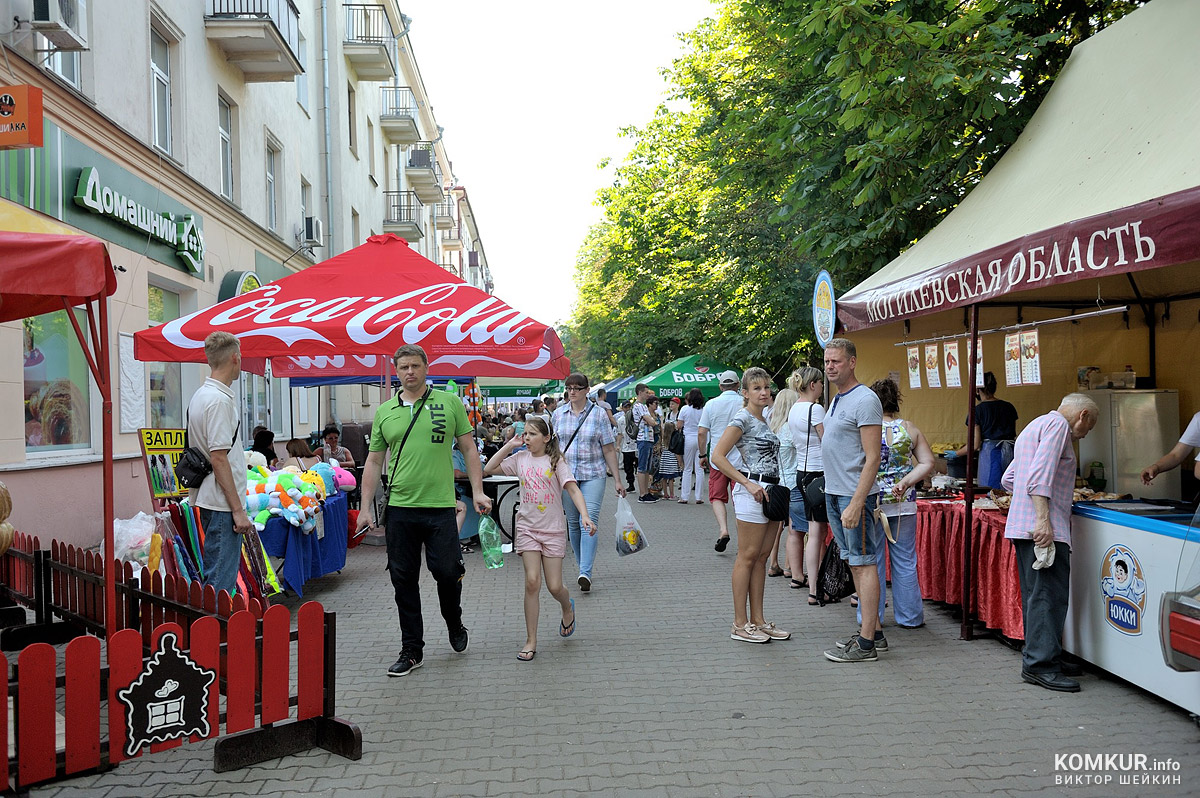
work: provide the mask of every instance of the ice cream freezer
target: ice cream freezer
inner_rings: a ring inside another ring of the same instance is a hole
[[[1071,548],[1071,597],[1064,637],[1065,650],[1195,714],[1200,714],[1200,514],[1177,502],[1143,500],[1135,501],[1075,504]]]

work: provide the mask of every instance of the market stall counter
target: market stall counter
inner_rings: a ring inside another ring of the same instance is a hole
[[[283,586],[302,597],[304,585],[307,581],[345,568],[348,539],[348,502],[346,493],[338,492],[336,495],[326,498],[321,516],[324,529],[323,537],[315,531],[306,534],[280,517],[271,517],[260,535],[264,548],[270,556],[284,558],[279,574]]]
[[[977,508],[973,514],[972,573],[972,594],[968,598],[969,611],[989,628],[998,630],[1007,637],[1019,640],[1024,638],[1020,588],[1014,549],[1004,537],[1005,516],[1001,511]],[[919,580],[923,598],[962,607],[962,554],[966,515],[963,501],[932,500],[918,502],[916,542]]]

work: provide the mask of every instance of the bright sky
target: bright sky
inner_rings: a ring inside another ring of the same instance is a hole
[[[496,295],[539,321],[552,324],[569,319],[576,294],[573,265],[587,229],[601,217],[594,201],[597,190],[612,181],[612,168],[601,172],[597,166],[606,156],[620,164],[631,144],[618,134],[620,127],[647,123],[667,88],[658,70],[682,52],[676,33],[686,31],[714,12],[710,0],[612,0],[603,4],[550,0],[504,3],[493,0],[400,0],[401,11],[413,19],[410,35],[419,67],[458,180],[467,190],[494,280]]]

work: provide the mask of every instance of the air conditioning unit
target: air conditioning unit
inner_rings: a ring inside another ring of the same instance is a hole
[[[323,228],[321,218],[310,216],[304,218],[303,244],[306,246],[318,247],[324,245]]]
[[[75,51],[88,49],[87,40],[86,7],[81,0],[34,0],[33,7],[32,28],[41,34],[58,50]]]

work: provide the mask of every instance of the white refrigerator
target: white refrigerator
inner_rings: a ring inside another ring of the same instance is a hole
[[[1081,476],[1087,477],[1092,462],[1103,463],[1107,484],[1104,491],[1121,494],[1130,494],[1136,498],[1158,498],[1178,500],[1182,497],[1179,468],[1158,476],[1149,486],[1142,485],[1140,477],[1141,471],[1172,449],[1180,438],[1178,391],[1172,390],[1138,390],[1100,389],[1087,392],[1099,405],[1099,416],[1096,426],[1079,444],[1079,464]]]

